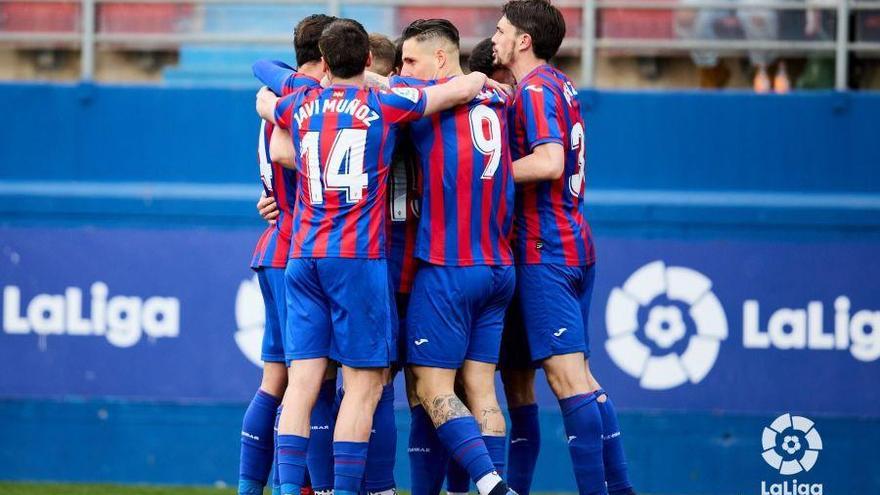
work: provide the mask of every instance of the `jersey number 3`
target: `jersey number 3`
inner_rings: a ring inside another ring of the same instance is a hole
[[[575,123],[570,132],[571,150],[578,152],[578,168],[576,173],[569,177],[569,188],[572,195],[578,198],[582,192],[585,179],[585,136],[584,129],[581,122]]]
[[[342,129],[337,132],[323,167],[320,158],[320,133],[316,131],[309,131],[302,136],[300,156],[305,167],[309,186],[309,197],[311,204],[324,204],[324,190],[335,191],[344,191],[346,195],[346,203],[353,204],[359,202],[363,197],[363,190],[368,186],[368,176],[364,171],[364,159],[367,129]]]

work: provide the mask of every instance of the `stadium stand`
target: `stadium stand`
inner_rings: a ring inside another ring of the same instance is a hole
[[[291,61],[293,57],[292,44],[247,46],[226,44],[209,46],[194,44],[184,44],[180,46],[180,57],[178,65],[163,70],[163,82],[171,86],[221,85],[253,87],[255,83],[250,68],[253,61],[260,58],[267,58]],[[249,34],[274,35],[292,37],[292,26],[296,20],[312,13],[326,10],[324,4],[276,5],[257,5],[213,4],[204,6],[198,23],[203,33]],[[358,6],[343,6],[342,15],[359,19],[370,32],[393,32],[393,8],[383,7]]]
[[[79,32],[81,14],[80,3],[62,2],[31,3],[27,2],[0,3],[0,30],[10,32]]]

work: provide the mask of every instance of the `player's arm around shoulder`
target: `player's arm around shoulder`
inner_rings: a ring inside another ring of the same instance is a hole
[[[280,98],[271,91],[268,87],[265,86],[260,89],[256,95],[256,110],[259,116],[265,120],[273,124],[277,124],[275,114],[276,106]]]
[[[270,155],[273,161],[280,164],[284,167],[290,169],[295,169],[294,159],[295,155],[291,134],[287,131],[276,126],[273,129],[270,139]]]
[[[487,79],[485,74],[478,72],[471,72],[470,74],[456,77],[444,83],[424,88],[426,102],[425,115],[430,115],[468,102],[475,98],[483,88]]]
[[[547,180],[557,180],[562,176],[564,169],[564,161],[565,157],[563,145],[555,142],[548,142],[537,146],[533,149],[531,154],[525,156],[513,162],[514,181],[518,183],[544,181]]]

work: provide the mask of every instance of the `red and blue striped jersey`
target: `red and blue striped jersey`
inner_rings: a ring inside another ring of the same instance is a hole
[[[250,267],[254,269],[262,267],[284,268],[289,258],[293,221],[293,208],[296,196],[296,171],[285,168],[279,163],[272,162],[269,153],[269,144],[274,125],[262,120],[258,142],[258,160],[262,184],[267,195],[275,198],[279,214],[274,225],[268,226],[260,237],[254,251]],[[282,97],[297,90],[320,88],[320,82],[312,77],[295,72],[285,80]]]
[[[482,91],[470,102],[416,121],[409,127],[421,166],[422,180],[422,200],[415,256],[429,263],[448,266],[507,265],[514,263],[509,239],[512,226],[514,187],[507,127],[507,100],[505,96],[485,86]],[[445,82],[450,79],[432,81],[395,77],[391,79],[392,86],[424,87]]]
[[[531,153],[535,147],[547,143],[557,143],[563,146],[565,153],[563,175],[556,180],[517,184],[514,223],[514,249],[517,264],[534,264],[547,263],[580,266],[592,264],[595,260],[595,251],[590,227],[583,214],[581,200],[585,186],[585,130],[576,91],[571,81],[562,72],[544,63],[519,81],[512,106],[511,145],[514,161]]]
[[[426,104],[424,91],[413,88],[394,89],[389,91],[348,85],[334,85],[322,90],[298,91],[280,100],[275,109],[276,122],[283,128],[289,129],[293,138],[296,167],[300,174],[293,220],[298,229],[294,232],[291,253],[292,258],[325,257],[364,258],[386,258],[386,238],[387,179],[399,125],[422,117]]]
[[[396,292],[405,294],[410,293],[418,264],[415,254],[415,247],[420,204],[420,192],[418,168],[415,151],[408,133],[405,129],[400,135],[393,154],[388,193],[388,263],[389,277]]]

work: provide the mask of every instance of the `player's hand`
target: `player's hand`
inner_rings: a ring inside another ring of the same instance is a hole
[[[271,225],[275,225],[277,217],[279,216],[278,206],[274,197],[267,197],[264,193],[259,200],[256,206],[261,217]]]
[[[275,123],[274,112],[276,104],[279,98],[267,87],[263,86],[256,95],[256,110],[260,117],[270,122]]]
[[[513,97],[514,93],[513,86],[507,84],[501,83],[492,79],[488,78],[486,82],[486,86],[503,94],[507,95],[509,97]]]
[[[483,88],[487,83],[487,76],[481,72],[475,71],[464,76],[464,80],[466,81],[469,97],[464,99],[465,102],[472,100]]]

